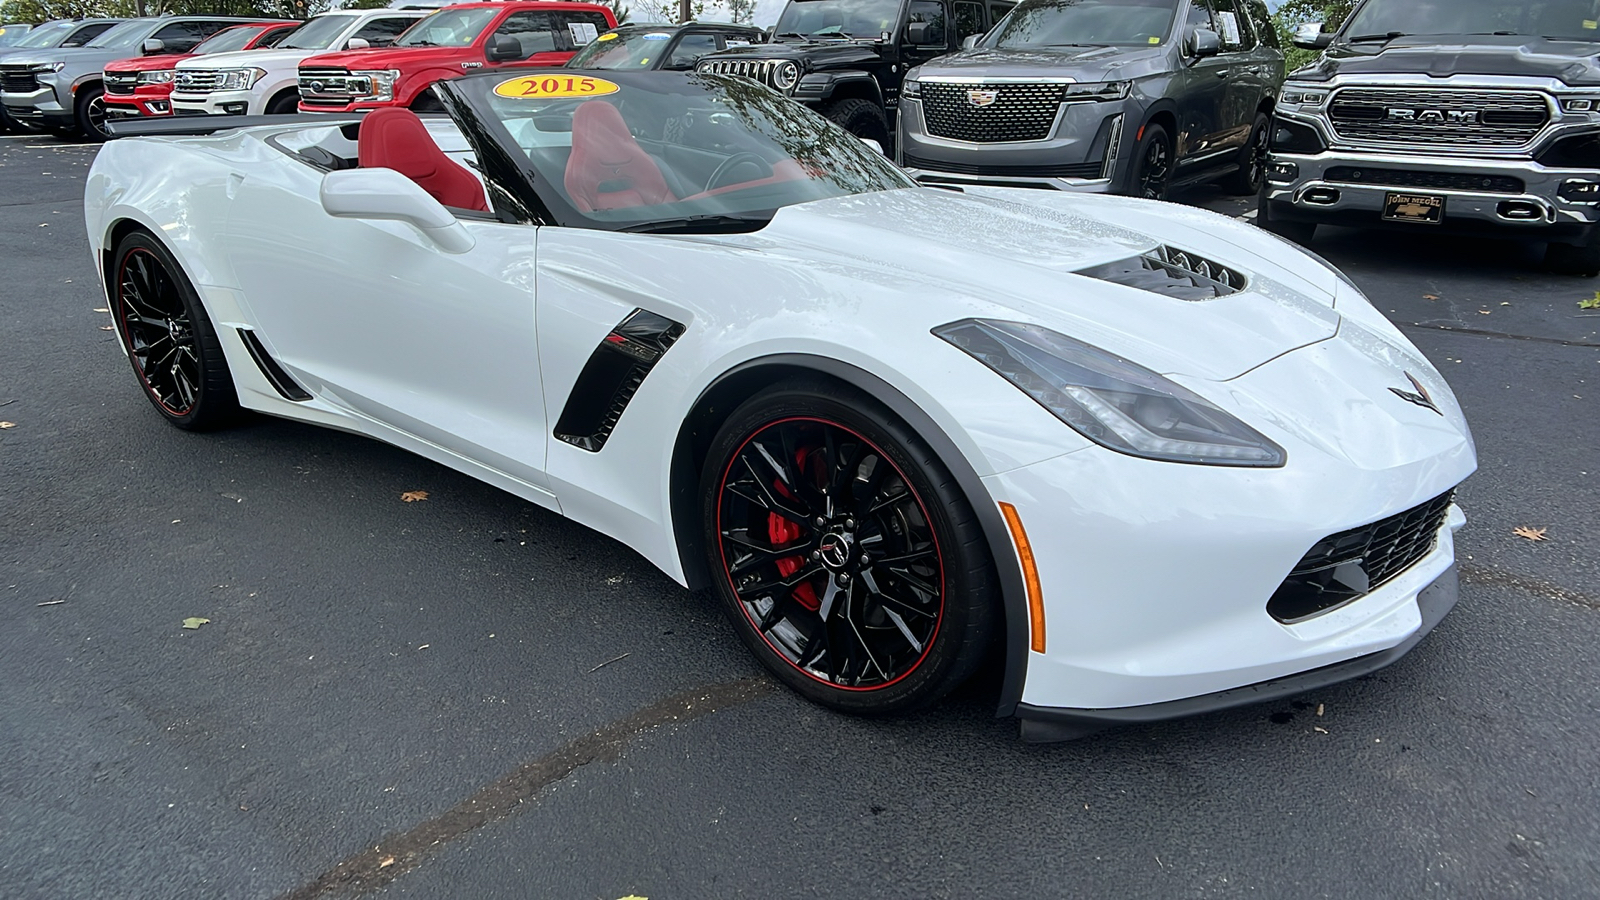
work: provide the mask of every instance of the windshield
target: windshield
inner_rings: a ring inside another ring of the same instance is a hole
[[[157,23],[145,20],[129,20],[116,25],[85,45],[87,48],[122,49],[138,45],[153,29]]]
[[[561,224],[610,230],[655,231],[751,231],[764,225],[779,208],[811,201],[916,186],[914,181],[855,137],[796,102],[750,80],[709,74],[608,72],[605,79],[566,69],[528,75],[462,79],[450,82],[488,120],[485,125],[531,178],[534,190]]]
[[[1600,41],[1600,0],[1374,0],[1361,8],[1342,31],[1345,40],[1383,38],[1414,34],[1496,34],[1538,36],[1573,40]]]
[[[498,13],[497,9],[485,8],[451,9],[445,8],[422,19],[392,44],[397,47],[416,46],[464,47],[470,45]]]
[[[569,68],[604,69],[620,70],[633,69],[646,69],[665,52],[670,44],[672,33],[650,29],[615,31],[600,35],[596,40],[588,44],[567,64]]]
[[[197,55],[212,53],[229,52],[244,49],[246,45],[264,30],[262,26],[246,26],[226,29],[198,44],[191,52]]]
[[[16,25],[14,26],[0,26],[0,47],[13,46],[27,36],[30,29],[25,25]]]
[[[54,47],[72,31],[76,28],[78,23],[72,22],[54,22],[41,25],[26,33],[15,46],[19,47],[36,48]]]
[[[320,50],[329,48],[356,17],[348,15],[325,15],[310,19],[277,45],[278,49]]]
[[[1006,49],[1120,45],[1158,46],[1167,40],[1176,12],[1177,0],[1024,0],[981,44],[986,47]]]
[[[877,38],[884,32],[893,32],[899,11],[899,0],[791,0],[784,9],[774,30],[774,37],[781,38],[787,36],[833,36]]]

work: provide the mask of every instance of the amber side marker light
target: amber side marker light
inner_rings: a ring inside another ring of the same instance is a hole
[[[1031,649],[1039,654],[1045,652],[1045,624],[1041,585],[1033,552],[1018,512],[1012,504],[1004,502],[998,503],[1012,536],[1024,576],[1030,619]]]

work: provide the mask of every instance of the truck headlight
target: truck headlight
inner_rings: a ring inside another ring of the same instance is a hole
[[[1104,101],[1125,99],[1131,91],[1131,82],[1125,81],[1115,82],[1093,82],[1068,84],[1063,98],[1065,102]]]
[[[220,80],[217,89],[223,91],[246,90],[252,88],[255,83],[266,74],[265,69],[249,68],[227,69],[219,70]]]
[[[799,65],[792,61],[782,61],[775,66],[772,71],[772,76],[773,87],[785,93],[791,92],[799,81],[800,75]]]
[[[1324,88],[1300,85],[1286,84],[1280,94],[1279,102],[1283,104],[1297,105],[1314,108],[1322,107],[1328,97],[1329,91]]]
[[[63,60],[54,62],[36,64],[31,67],[31,71],[37,73],[56,73],[65,68],[66,64]]]
[[[1286,463],[1286,452],[1271,440],[1203,398],[1159,374],[1100,349],[1037,325],[969,318],[936,329],[932,332],[1001,375],[1084,437],[1113,451],[1152,460],[1234,467],[1279,467]]]
[[[394,97],[394,87],[401,74],[399,70],[370,70],[368,71],[352,71],[352,76],[356,79],[365,79],[371,84],[367,94],[364,99],[370,99],[380,101],[392,101]]]
[[[137,83],[142,84],[164,84],[173,82],[175,74],[175,70],[154,70],[140,72],[137,77]]]
[[[1561,101],[1562,109],[1567,112],[1590,112],[1600,110],[1600,97],[1563,97]]]
[[[905,79],[902,84],[902,96],[911,99],[920,99],[921,95],[921,83],[913,79]]]

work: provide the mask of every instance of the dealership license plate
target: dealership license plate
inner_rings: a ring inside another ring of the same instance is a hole
[[[1396,193],[1386,193],[1383,220],[1423,224],[1437,224],[1442,223],[1445,205],[1445,197],[1434,195]]]

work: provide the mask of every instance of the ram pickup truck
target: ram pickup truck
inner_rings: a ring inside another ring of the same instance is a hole
[[[299,67],[299,109],[303,112],[359,112],[387,106],[401,106],[419,110],[442,110],[431,88],[437,82],[481,70],[562,66],[584,45],[617,25],[612,12],[606,7],[588,3],[537,0],[533,2],[488,2],[455,4],[436,11],[412,27],[386,50],[323,54],[302,60]]]
[[[1596,0],[1452,0],[1448,3],[1419,3],[1414,0],[1363,0],[1334,34],[1309,24],[1295,36],[1296,45],[1325,50],[1321,60],[1288,76],[1277,105],[1258,216],[1259,225],[1298,242],[1310,242],[1319,224],[1518,236],[1548,242],[1545,265],[1554,272],[1592,277],[1600,273],[1600,25]]]
[[[105,111],[108,119],[172,115],[170,98],[177,63],[186,59],[209,54],[270,47],[301,25],[296,20],[234,26],[221,31],[203,41],[187,54],[160,54],[139,56],[106,64],[103,74]]]

